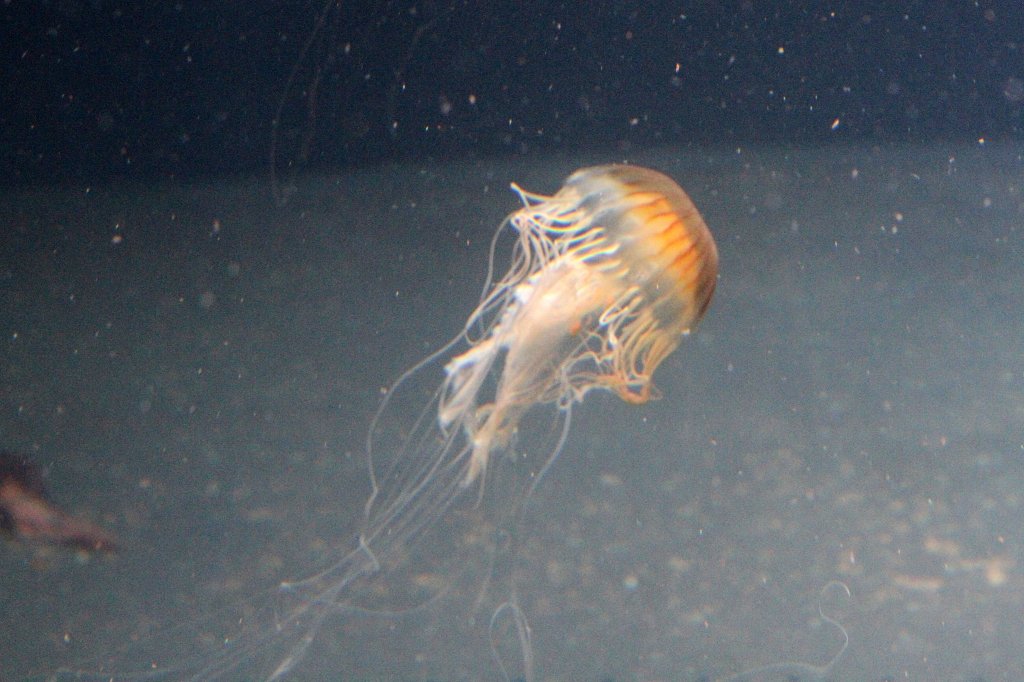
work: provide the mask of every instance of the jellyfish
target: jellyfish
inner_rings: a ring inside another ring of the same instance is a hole
[[[652,396],[652,374],[707,310],[717,280],[717,251],[709,230],[688,195],[665,175],[635,166],[615,165],[582,169],[570,176],[556,196],[544,197],[515,188],[525,206],[507,219],[519,237],[509,273],[495,285],[469,319],[468,328],[479,323],[488,333],[447,365],[437,418],[442,432],[457,428],[465,435],[465,451],[457,458],[464,473],[461,484],[465,488],[484,476],[492,452],[505,446],[524,412],[535,405],[552,404],[565,411],[593,389],[609,389],[630,404],[644,403]],[[501,357],[497,388],[490,400],[481,396],[481,385]]]
[[[429,582],[421,576],[461,571],[465,547],[483,544],[487,576],[494,575],[497,555],[509,556],[520,511],[566,443],[572,409],[592,391],[609,391],[631,405],[641,404],[658,395],[652,380],[655,370],[693,329],[707,310],[717,284],[718,255],[714,239],[691,199],[671,178],[659,172],[631,165],[605,165],[578,169],[552,197],[533,193],[512,184],[522,206],[506,218],[492,242],[489,273],[478,304],[454,339],[402,375],[385,396],[370,426],[366,447],[372,488],[353,549],[320,573],[276,587],[263,620],[250,610],[240,621],[247,631],[221,640],[216,650],[170,667],[156,661],[140,675],[103,673],[96,679],[287,679],[302,660],[331,615],[376,613],[397,617],[444,597],[457,581],[443,581],[422,591],[399,589],[396,575],[415,576],[404,583]],[[519,644],[520,672],[512,676],[496,650],[499,667],[506,677],[531,679],[533,671],[529,624],[515,599],[505,599],[493,610],[490,625],[510,615]],[[519,435],[524,423],[534,414],[551,416],[550,447],[535,448]],[[512,239],[510,263],[503,277],[493,277],[501,239]],[[485,531],[451,537],[466,526]],[[467,538],[491,537],[482,543]]]

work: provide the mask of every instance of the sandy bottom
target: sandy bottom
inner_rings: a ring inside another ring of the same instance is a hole
[[[719,291],[704,325],[658,371],[662,400],[634,408],[610,396],[594,396],[575,411],[566,447],[525,508],[509,583],[530,624],[537,680],[1024,680],[1024,185],[1019,151],[989,147],[664,150],[628,158],[671,174],[690,192],[716,236],[722,258]],[[581,156],[528,162],[496,160],[431,167],[396,166],[300,181],[288,206],[275,208],[264,182],[241,181],[186,187],[65,188],[4,196],[0,206],[6,236],[0,254],[0,446],[25,451],[45,469],[55,500],[119,534],[125,549],[112,559],[0,545],[0,680],[16,680],[65,666],[135,668],[154,657],[174,662],[199,638],[218,646],[206,614],[328,565],[351,548],[369,487],[362,444],[381,392],[401,371],[455,334],[477,302],[493,228],[517,205],[507,183],[550,194],[575,167],[616,160]],[[498,680],[481,592],[485,571],[418,610],[393,619],[354,610],[329,619],[292,679]],[[446,576],[410,546],[408,578],[429,594]],[[242,665],[224,679],[254,679],[257,673]]]

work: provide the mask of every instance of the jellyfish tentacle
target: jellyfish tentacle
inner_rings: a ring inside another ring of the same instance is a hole
[[[381,614],[415,609],[447,591],[445,587],[403,609],[392,608],[389,578],[403,578],[402,565],[418,542],[428,557],[433,549],[423,538],[448,536],[448,523],[481,513],[484,524],[518,523],[525,504],[567,442],[573,407],[594,390],[607,391],[634,405],[658,397],[652,375],[705,314],[717,282],[718,256],[714,241],[692,201],[674,181],[658,172],[632,166],[612,165],[580,169],[551,196],[529,192],[513,184],[522,206],[504,220],[490,245],[487,274],[476,306],[456,335],[444,346],[403,373],[382,398],[365,442],[371,489],[358,533],[358,545],[324,570],[299,581],[281,583],[275,598],[288,601],[288,608],[275,609],[272,620],[236,639],[227,639],[210,656],[152,673],[108,676],[114,679],[149,679],[184,673],[186,679],[219,680],[247,668],[264,673],[242,679],[280,680],[292,675],[330,614],[370,612]],[[544,407],[553,410],[563,425],[545,459],[505,458],[528,411]],[[531,681],[534,664],[529,623],[514,599],[492,613],[492,651],[506,617],[518,642],[520,670]],[[508,268],[499,280],[495,266],[499,236],[513,233]],[[442,365],[445,372],[435,390],[422,390],[427,369]],[[430,558],[458,573],[459,561],[438,550]],[[475,508],[467,503],[466,487],[478,485]],[[504,676],[513,674],[500,656],[495,656]],[[499,487],[484,506],[484,492]]]

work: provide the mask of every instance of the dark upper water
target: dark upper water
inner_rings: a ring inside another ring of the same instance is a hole
[[[633,155],[657,145],[760,143],[864,144],[885,141],[1020,140],[1024,89],[1024,7],[1014,0],[958,3],[870,0],[851,5],[817,2],[644,2],[478,1],[274,0],[141,3],[112,0],[5,3],[0,9],[0,76],[0,183],[32,184],[62,179],[94,183],[115,177],[176,179],[240,173],[267,173],[269,157],[284,176],[296,169],[328,170],[400,159],[442,163],[452,158],[523,157],[587,150]]]

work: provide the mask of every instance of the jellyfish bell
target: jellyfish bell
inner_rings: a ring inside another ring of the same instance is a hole
[[[323,570],[304,579],[286,582],[264,597],[264,609],[241,604],[242,617],[219,615],[218,623],[243,623],[245,632],[217,639],[220,645],[168,667],[146,661],[143,674],[120,673],[120,664],[89,675],[81,670],[63,670],[55,679],[107,679],[283,680],[290,677],[331,617],[382,618],[391,623],[432,613],[444,619],[490,624],[481,635],[505,679],[533,679],[533,652],[526,612],[518,602],[515,582],[516,538],[525,504],[567,441],[572,408],[594,390],[611,391],[628,403],[640,404],[655,396],[651,375],[703,316],[713,296],[719,259],[712,235],[688,195],[665,174],[636,166],[607,165],[579,169],[550,197],[513,187],[523,205],[505,219],[496,236],[511,235],[510,265],[501,279],[488,278],[479,302],[455,338],[402,375],[385,395],[369,429],[366,446],[371,487],[354,548]],[[549,429],[550,439],[525,426],[535,414],[549,414],[561,428]],[[490,619],[462,617],[490,607]],[[496,246],[492,244],[490,272],[495,272]],[[446,605],[454,599],[462,605],[454,611]]]

